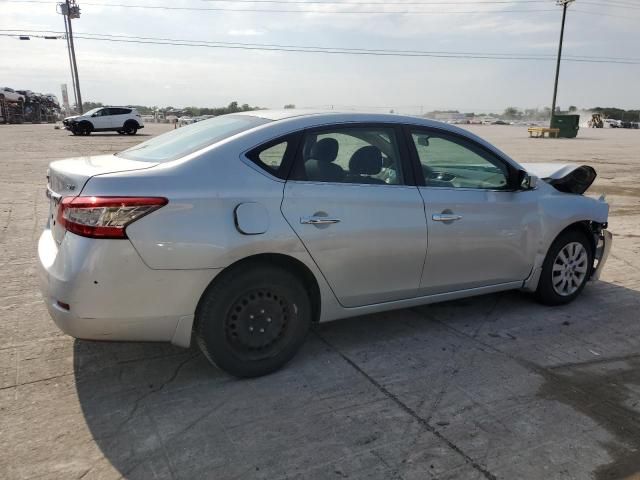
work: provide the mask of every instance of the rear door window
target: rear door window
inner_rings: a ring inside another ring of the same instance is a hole
[[[404,177],[399,145],[396,130],[392,127],[374,125],[370,126],[346,127],[341,126],[334,129],[316,130],[306,133],[302,149],[302,157],[296,169],[296,179],[317,182],[348,183],[378,185],[404,185]]]

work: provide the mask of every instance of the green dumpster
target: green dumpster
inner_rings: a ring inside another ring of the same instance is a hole
[[[559,137],[566,138],[576,138],[579,128],[579,123],[580,115],[553,115],[551,122],[551,128],[559,128]]]

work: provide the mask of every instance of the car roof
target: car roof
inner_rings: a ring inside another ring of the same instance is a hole
[[[423,117],[407,115],[341,111],[327,110],[309,110],[286,109],[282,110],[259,110],[235,113],[232,115],[245,115],[257,117],[274,121],[284,121],[288,120],[293,121],[304,119],[307,126],[315,125],[323,125],[329,123],[362,122],[407,124],[435,128],[452,132],[462,134],[468,137],[477,137],[470,132],[454,125],[428,119]]]

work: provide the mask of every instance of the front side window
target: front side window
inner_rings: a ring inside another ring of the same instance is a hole
[[[509,173],[508,168],[503,162],[489,154],[482,154],[469,147],[450,138],[433,133],[414,131],[412,137],[418,156],[424,176],[426,187],[462,188],[501,190],[509,188]]]
[[[355,127],[306,133],[303,145],[300,179],[317,182],[330,182],[364,184],[395,185],[403,184],[400,156],[396,134],[394,128],[378,127]]]
[[[270,122],[268,119],[247,115],[225,115],[188,125],[156,137],[115,155],[128,159],[152,162],[165,162],[175,160],[221,141],[239,133],[249,130]]]

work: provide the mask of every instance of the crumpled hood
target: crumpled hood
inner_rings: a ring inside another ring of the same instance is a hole
[[[587,165],[551,163],[521,163],[522,167],[530,174],[534,175],[555,187],[558,190],[566,193],[583,194],[592,184],[596,178],[597,174],[594,168]]]
[[[71,116],[64,118],[63,122],[64,121],[67,121],[79,118],[83,115],[74,115],[76,116]]]

